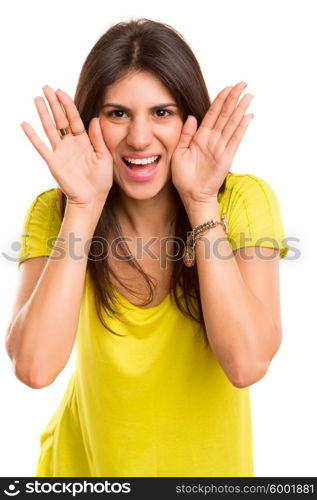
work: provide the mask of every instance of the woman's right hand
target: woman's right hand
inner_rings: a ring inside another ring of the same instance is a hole
[[[53,115],[54,122],[49,112],[45,100],[41,97],[35,97],[35,104],[45,132],[52,146],[52,150],[41,140],[30,124],[24,122],[20,125],[30,141],[47,164],[53,176],[70,204],[81,206],[90,206],[96,203],[104,204],[113,182],[113,158],[105,144],[100,126],[99,118],[94,118],[90,121],[88,131],[78,135],[71,135],[84,130],[84,126],[78,111],[73,101],[68,94],[61,90],[55,91],[46,85],[43,90]],[[69,127],[69,133],[61,138],[58,129]]]

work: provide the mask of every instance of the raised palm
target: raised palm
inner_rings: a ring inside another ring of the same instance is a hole
[[[52,150],[41,140],[30,124],[23,122],[22,127],[28,138],[47,164],[53,176],[70,203],[78,205],[88,205],[98,201],[105,201],[113,182],[113,158],[105,144],[100,127],[99,118],[93,118],[89,125],[88,132],[84,132],[84,126],[74,102],[66,93],[60,90],[55,92],[47,85],[43,90],[52,111],[53,120],[49,112],[44,99],[40,97],[35,98],[35,102],[43,127],[52,147]],[[68,127],[71,133],[61,137],[58,130]]]
[[[246,86],[246,82],[239,82],[234,87],[230,86],[221,91],[211,105],[197,130],[197,119],[193,116],[189,116],[184,124],[179,143],[173,154],[171,163],[172,177],[173,182],[184,202],[187,200],[204,201],[217,196],[218,191],[231,167],[233,159],[253,115],[245,113],[254,95],[248,93],[238,102],[241,94]]]

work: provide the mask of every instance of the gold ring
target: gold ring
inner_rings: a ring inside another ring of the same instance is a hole
[[[61,137],[65,136],[70,133],[69,128],[67,127],[59,129],[58,130]]]
[[[77,136],[82,134],[86,132],[85,128],[84,130],[83,130],[79,132],[75,132],[77,133],[72,132],[73,137],[74,136]]]

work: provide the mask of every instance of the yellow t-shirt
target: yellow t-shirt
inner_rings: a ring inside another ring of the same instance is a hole
[[[39,477],[168,477],[249,477],[254,475],[249,388],[238,389],[231,384],[210,347],[204,347],[202,329],[194,321],[182,315],[169,295],[158,305],[147,309],[133,305],[117,291],[118,309],[126,315],[124,322],[107,316],[109,326],[126,336],[118,337],[104,329],[96,314],[91,280],[87,272],[76,339],[76,365],[61,403],[41,434],[40,451],[35,475]],[[273,191],[265,181],[253,175],[228,173],[226,190],[219,195],[220,214],[226,213],[229,227],[229,240],[233,250],[242,246],[265,246],[279,248],[281,259],[287,254],[288,248],[286,244],[278,201]],[[57,187],[39,194],[31,205],[25,218],[19,264],[27,258],[49,255],[62,222],[57,205]],[[243,244],[239,239],[241,232],[245,237]]]

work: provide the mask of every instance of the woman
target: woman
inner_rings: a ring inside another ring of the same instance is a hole
[[[267,182],[255,176],[229,173],[233,159],[253,115],[245,114],[253,96],[248,93],[241,98],[245,82],[224,88],[211,104],[198,62],[182,37],[168,25],[144,19],[114,25],[101,37],[87,57],[80,76],[74,101],[63,91],[43,88],[52,116],[42,96],[34,100],[51,149],[39,137],[30,124],[22,123],[23,131],[45,161],[59,186],[37,195],[26,216],[20,258],[21,282],[6,343],[17,377],[30,387],[41,388],[51,384],[63,369],[76,342],[76,365],[62,402],[41,435],[41,450],[36,471],[36,476],[126,476],[253,476],[252,435],[248,387],[262,378],[281,342],[278,273],[279,259],[287,254],[277,198]]]

